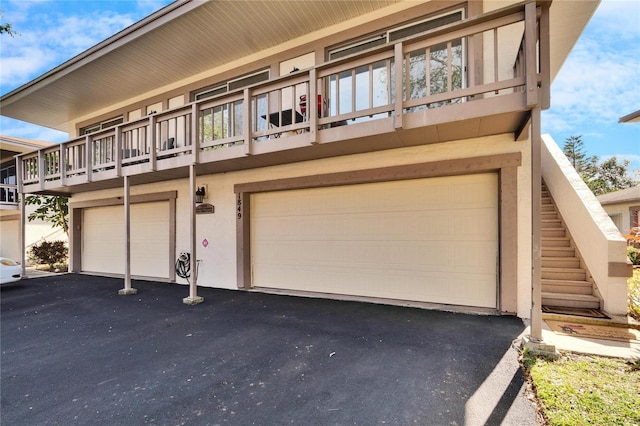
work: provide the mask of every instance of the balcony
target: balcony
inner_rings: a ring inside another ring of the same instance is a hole
[[[527,127],[528,111],[549,101],[548,41],[538,29],[548,11],[532,2],[513,6],[423,33],[419,35],[293,73],[237,91],[195,102],[112,127],[19,157],[18,170],[20,193],[70,193],[121,186],[121,176],[133,177],[135,183],[146,183],[189,176],[188,166],[195,163],[198,174],[222,172],[320,158],[511,132],[518,136]]]

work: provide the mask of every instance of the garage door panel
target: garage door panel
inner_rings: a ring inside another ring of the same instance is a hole
[[[273,241],[307,240],[311,239],[321,241],[334,240],[347,237],[351,240],[356,239],[372,241],[379,240],[420,240],[424,239],[437,240],[458,240],[462,241],[486,238],[485,233],[487,227],[495,227],[495,209],[475,210],[473,217],[469,217],[468,212],[446,210],[437,212],[416,210],[411,212],[403,212],[397,213],[387,212],[375,214],[371,213],[362,213],[328,217],[319,215],[295,217],[260,217],[261,227],[253,232],[256,241],[266,240]],[[431,226],[425,228],[422,222],[429,222]],[[379,229],[385,229],[386,233],[380,233]]]
[[[497,178],[495,174],[423,179],[260,194],[252,195],[251,222],[252,272],[254,286],[454,304],[489,307],[496,307],[498,209]]]
[[[321,288],[323,293],[418,301],[437,303],[485,307],[495,307],[495,276],[492,274],[436,272],[432,271],[350,266],[348,271],[341,267],[327,266],[288,265],[287,271],[273,265],[263,267],[264,276],[256,277],[264,283],[262,287],[280,288],[280,283],[290,281],[294,276],[298,284],[294,290],[316,292]]]
[[[411,242],[365,243],[354,241],[333,242],[330,253],[326,253],[326,244],[318,241],[306,241],[308,242],[268,243],[260,244],[254,248],[254,269],[261,270],[257,265],[276,264],[284,266],[303,265],[310,267],[317,265],[339,265],[346,268],[350,266],[366,265],[372,268],[400,267],[415,270],[448,271],[454,269],[472,267],[479,272],[495,273],[496,262],[493,244],[467,242],[457,247],[452,247],[445,242]],[[360,253],[353,257],[354,252]]]
[[[131,205],[131,230],[130,238],[131,260],[131,275],[164,278],[169,278],[169,268],[166,264],[169,260],[169,222],[170,218],[168,202],[151,202]],[[82,269],[87,272],[124,274],[125,261],[124,246],[124,206],[108,206],[83,209]]]

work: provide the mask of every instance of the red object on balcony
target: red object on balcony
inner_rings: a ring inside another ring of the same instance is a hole
[[[306,94],[300,96],[300,100],[299,104],[301,113],[304,115],[306,114],[307,106],[307,95]],[[317,98],[317,111],[318,117],[321,117],[322,111],[322,95],[318,93]]]

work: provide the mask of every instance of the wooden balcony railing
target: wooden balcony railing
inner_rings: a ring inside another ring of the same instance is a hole
[[[58,145],[21,156],[18,165],[19,184],[22,192],[36,192],[101,180],[235,158],[301,147],[324,142],[324,138],[338,127],[361,128],[361,134],[380,132],[381,125],[371,126],[371,121],[382,120],[386,132],[414,126],[404,118],[435,108],[478,106],[484,100],[501,96],[518,95],[520,109],[530,108],[538,102],[536,95],[544,78],[541,71],[548,62],[538,29],[541,9],[530,3],[516,5],[472,19],[448,25],[419,35],[300,71],[214,98],[202,100],[105,129]]]

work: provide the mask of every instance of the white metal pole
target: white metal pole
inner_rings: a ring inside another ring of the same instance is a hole
[[[26,194],[21,192],[17,194],[19,198],[19,208],[20,212],[19,223],[20,228],[19,233],[20,260],[22,269],[21,273],[22,277],[26,277],[26,249],[25,234],[26,221],[25,200]]]
[[[183,299],[183,303],[191,305],[197,304],[203,302],[205,298],[197,296],[197,277],[196,234],[196,205],[195,201],[196,183],[196,175],[195,164],[191,164],[189,170],[190,182],[189,186],[190,196],[190,230],[189,234],[190,248],[190,256],[191,278],[189,282],[190,289],[189,292],[189,297]]]
[[[532,233],[531,237],[532,259],[532,271],[531,275],[532,285],[532,293],[531,316],[530,339],[534,342],[542,342],[542,320],[541,297],[541,257],[542,253],[541,242],[541,186],[542,182],[541,169],[541,111],[539,107],[535,107],[531,113],[531,215],[531,225]]]
[[[138,293],[136,289],[132,288],[131,281],[131,263],[130,240],[130,186],[129,177],[125,175],[124,178],[124,211],[125,233],[125,267],[124,288],[118,291],[120,295],[129,295]]]

